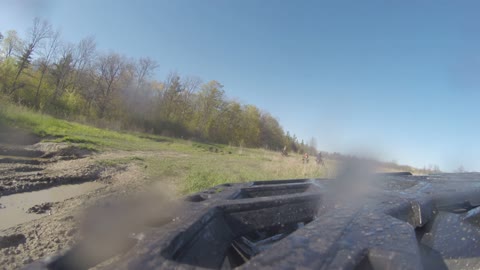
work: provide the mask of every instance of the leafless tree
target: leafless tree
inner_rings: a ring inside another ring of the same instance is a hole
[[[95,40],[91,35],[81,40],[73,50],[73,60],[72,64],[75,69],[72,80],[73,80],[72,91],[75,91],[85,85],[85,80],[88,79],[88,72],[85,71],[90,68],[91,68],[92,64],[95,59],[96,49],[96,44]]]
[[[34,51],[39,44],[45,39],[52,35],[52,28],[50,24],[46,21],[35,18],[33,23],[33,27],[29,31],[29,37],[28,41],[26,45],[23,49],[23,52],[19,60],[19,63],[17,73],[14,78],[12,86],[10,90],[10,94],[12,94],[18,89],[17,85],[18,79],[24,70],[29,64],[33,55]]]
[[[90,64],[94,57],[96,49],[96,44],[95,40],[93,36],[89,36],[81,40],[78,44],[75,51],[75,65],[77,69],[82,70],[88,66]]]
[[[202,83],[201,78],[191,76],[187,76],[181,80],[182,88],[181,98],[180,103],[181,101],[180,108],[180,119],[185,120],[191,117],[193,113],[194,109],[191,103],[193,96],[199,89]]]
[[[150,58],[146,57],[144,58],[140,58],[137,62],[135,66],[135,75],[137,79],[137,90],[138,90],[144,86],[148,78],[150,78],[153,74],[155,69],[159,67],[155,60],[154,60]]]
[[[65,90],[69,87],[72,82],[71,78],[74,71],[74,60],[73,56],[74,52],[74,45],[69,43],[64,43],[59,48],[59,58],[56,62],[51,72],[54,82],[54,91],[51,98],[51,102],[55,103],[59,96],[61,96]]]
[[[39,97],[41,88],[43,83],[44,77],[50,66],[52,60],[58,50],[59,44],[60,33],[57,29],[52,35],[43,46],[42,58],[40,60],[40,77],[37,86],[35,97],[35,109],[39,110],[40,101]]]
[[[114,53],[109,54],[100,56],[98,60],[97,68],[98,72],[97,97],[97,102],[99,109],[99,114],[100,118],[103,118],[110,103],[114,93],[118,90],[118,82],[124,70],[125,66],[125,61],[123,57],[118,54]]]

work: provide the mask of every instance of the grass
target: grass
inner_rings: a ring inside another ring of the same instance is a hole
[[[327,161],[327,168],[317,166],[314,161],[307,164],[302,164],[301,155],[295,155],[287,157],[282,157],[279,153],[275,152],[258,149],[243,149],[242,154],[239,154],[239,148],[231,154],[197,153],[193,153],[184,156],[163,158],[150,158],[146,160],[148,174],[154,182],[160,179],[168,181],[179,188],[179,192],[183,194],[199,191],[207,188],[225,183],[242,182],[257,180],[280,179],[303,178],[324,177],[328,175],[328,167],[332,172],[335,165],[333,161]],[[266,155],[270,159],[265,159]]]
[[[129,157],[117,158],[107,159],[97,160],[97,164],[98,164],[105,167],[114,167],[122,165],[125,165],[133,163],[139,164],[146,160],[145,159],[141,157],[135,156],[131,156],[133,157]]]
[[[183,142],[169,138],[155,135],[129,132],[120,132],[103,129],[55,118],[47,115],[36,113],[26,108],[14,105],[4,102],[0,102],[0,123],[26,130],[43,138],[44,141],[64,142],[76,144],[90,149],[105,150],[111,149],[124,150],[160,150],[173,147],[168,144],[172,144],[180,150],[185,150],[189,147]]]
[[[39,136],[45,141],[64,142],[73,144],[80,147],[101,152],[116,151],[114,150],[132,151],[132,157],[113,158],[106,160],[98,160],[99,164],[105,166],[115,166],[134,163],[143,167],[147,176],[152,182],[163,181],[173,184],[179,193],[184,194],[195,192],[217,185],[230,182],[242,182],[256,180],[297,178],[327,176],[327,169],[318,167],[312,162],[306,165],[302,164],[300,154],[282,158],[281,153],[258,149],[239,148],[225,145],[200,143],[148,134],[107,130],[59,119],[46,115],[37,113],[23,107],[0,102],[0,123],[26,130]],[[329,161],[327,168],[333,166],[333,162]]]
[[[336,166],[335,161],[326,159],[326,167],[321,167],[316,165],[312,157],[310,164],[303,164],[300,155],[293,154],[287,157],[282,157],[280,153],[261,149],[238,148],[224,145],[199,143],[186,140],[174,139],[150,134],[127,132],[118,132],[58,119],[50,116],[37,113],[22,107],[0,101],[0,128],[2,124],[23,129],[39,136],[45,141],[49,141],[70,143],[80,147],[100,152],[119,151],[132,151],[130,156],[98,161],[102,166],[115,166],[135,163],[143,168],[148,179],[153,183],[163,182],[175,187],[178,193],[186,194],[202,190],[225,183],[242,182],[258,180],[303,178],[326,177],[331,176]]]

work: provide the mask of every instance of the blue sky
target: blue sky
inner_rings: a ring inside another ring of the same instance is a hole
[[[285,129],[306,140],[314,136],[321,150],[347,152],[367,149],[382,158],[420,167],[437,164],[444,170],[452,170],[462,165],[469,170],[480,170],[480,150],[478,117],[480,113],[480,28],[480,1],[369,1],[278,1],[268,0],[216,1],[210,0],[172,1],[82,1],[0,0],[0,32],[13,28],[22,32],[29,27],[34,16],[45,18],[62,30],[63,39],[74,42],[88,35],[95,35],[99,50],[119,52],[132,57],[150,56],[160,64],[156,77],[161,80],[169,71],[176,71],[183,75],[195,75],[206,81],[214,79],[224,84],[228,96],[246,103],[254,104],[278,117]]]

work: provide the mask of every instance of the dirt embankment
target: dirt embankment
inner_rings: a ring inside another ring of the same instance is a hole
[[[115,158],[115,153],[98,154],[70,144],[40,142],[40,138],[8,128],[0,126],[0,223],[15,222],[14,220],[4,220],[15,218],[11,213],[14,207],[23,206],[19,210],[23,219],[27,214],[30,221],[19,223],[11,227],[0,226],[0,269],[16,269],[43,257],[53,255],[72,246],[78,238],[79,224],[85,207],[96,204],[100,200],[107,197],[123,195],[141,185],[144,178],[143,171],[136,165],[126,164],[119,166],[106,165],[98,161],[106,158]],[[72,197],[59,201],[48,201],[36,204],[33,198],[41,192],[48,191],[54,186],[57,193],[65,193],[61,188],[65,185],[76,184],[74,190],[78,191],[83,183],[97,182],[99,185],[89,189],[84,194],[73,193]],[[16,202],[14,196],[22,195],[21,201]]]

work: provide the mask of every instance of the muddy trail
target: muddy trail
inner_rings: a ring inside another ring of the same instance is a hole
[[[57,253],[72,246],[78,237],[79,224],[85,209],[89,206],[97,204],[102,199],[121,196],[141,186],[144,172],[135,164],[107,165],[99,161],[132,154],[130,153],[96,153],[73,144],[46,142],[42,142],[39,137],[0,125],[0,269],[17,269],[37,259]]]
[[[79,161],[92,153],[89,151],[67,144],[45,143],[37,143],[29,146],[17,145],[8,145],[0,144],[0,196],[4,196],[24,192],[28,192],[66,184],[75,184],[90,181],[97,179],[102,171],[101,167],[94,164],[89,164]]]

